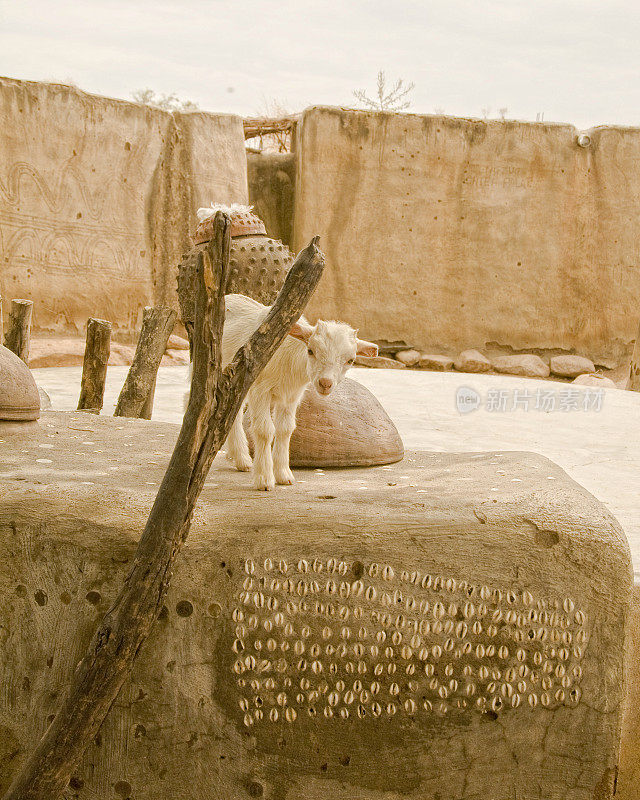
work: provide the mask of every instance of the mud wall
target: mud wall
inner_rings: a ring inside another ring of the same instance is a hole
[[[271,237],[279,239],[291,248],[293,237],[295,174],[295,154],[291,153],[247,152],[247,164],[249,191],[249,200],[257,214],[264,220],[268,232]]]
[[[212,202],[247,202],[246,161],[241,118],[201,113],[173,114],[132,103],[87,94],[68,86],[0,79],[0,292],[4,298],[23,297],[34,300],[34,329],[47,333],[81,333],[90,315],[110,319],[119,334],[134,331],[144,304],[175,303],[175,266],[180,255],[188,246],[197,207]]]
[[[306,110],[298,127],[294,244],[298,249],[317,232],[328,258],[327,268],[309,308],[309,315],[347,319],[371,339],[404,342],[426,350],[452,354],[466,347],[513,350],[575,350],[610,366],[621,358],[636,335],[640,308],[640,130],[603,127],[591,130],[589,146],[579,145],[576,130],[568,125],[469,120],[435,116],[381,114],[317,107]]]

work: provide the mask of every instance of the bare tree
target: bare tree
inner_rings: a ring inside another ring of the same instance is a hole
[[[158,94],[152,89],[147,88],[137,90],[131,93],[133,99],[137,102],[141,104],[147,105],[167,111],[177,111],[186,112],[199,110],[199,106],[195,103],[189,100],[184,101],[179,99],[175,93],[167,94],[166,93]]]
[[[507,113],[508,113],[508,109],[507,107],[503,107],[499,109],[498,108],[498,112],[502,121],[504,121]]]
[[[187,279],[196,305],[193,337],[193,373],[189,403],[173,454],[138,545],[131,569],[117,598],[100,623],[86,653],[70,680],[70,685],[53,721],[4,796],[4,800],[58,800],[88,744],[92,741],[131,671],[136,657],[160,611],[170,583],[175,560],[188,535],[194,509],[213,460],[228,433],[251,384],[276,351],[293,322],[299,318],[321,276],[324,262],[315,238],[297,257],[266,319],[224,370],[221,363],[221,342],[224,317],[224,296],[229,273],[230,218],[219,211],[214,221],[214,235],[208,246],[199,251]]]
[[[403,79],[398,79],[394,85],[387,91],[385,71],[379,71],[377,79],[377,97],[374,99],[368,96],[365,90],[354,90],[353,95],[364,107],[372,110],[398,112],[406,109],[411,106],[411,102],[407,97],[414,88],[414,83],[405,83]]]

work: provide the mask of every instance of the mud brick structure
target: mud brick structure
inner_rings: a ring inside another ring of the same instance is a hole
[[[619,750],[625,625],[631,590],[630,555],[623,533],[606,508],[546,459],[529,453],[444,454],[410,453],[394,467],[306,474],[299,483],[265,496],[254,493],[249,477],[215,461],[161,616],[128,681],[73,779],[74,795],[82,800],[113,795],[143,800],[179,796],[186,800],[264,798],[443,798],[612,798]],[[0,524],[0,791],[44,730],[96,624],[120,587],[177,434],[176,426],[79,414],[44,412],[38,427],[3,433]]]

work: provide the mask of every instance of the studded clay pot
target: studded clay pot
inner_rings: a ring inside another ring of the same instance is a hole
[[[293,256],[286,245],[267,236],[264,222],[250,211],[233,212],[231,216],[230,278],[227,292],[245,294],[267,305],[274,301],[293,262]],[[210,240],[212,234],[214,217],[210,217],[199,224],[193,237],[196,249]]]
[[[292,254],[286,245],[267,236],[264,224],[254,213],[248,212],[235,212],[231,215],[230,272],[227,293],[241,293],[269,306],[274,301],[294,260]],[[199,223],[193,236],[194,246],[183,258],[178,269],[177,285],[181,319],[190,339],[193,331],[194,315],[193,278],[197,256],[212,237],[214,216]]]
[[[32,374],[26,364],[8,348],[0,345],[0,421],[32,421],[38,419],[40,415],[40,397],[38,389]]]

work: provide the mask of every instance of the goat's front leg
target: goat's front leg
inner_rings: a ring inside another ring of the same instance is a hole
[[[226,443],[227,457],[239,471],[250,471],[252,463],[246,436],[243,426],[243,417],[244,413],[243,408],[241,408],[230,430]]]
[[[275,429],[271,416],[270,397],[268,396],[255,397],[250,405],[251,423],[251,430],[254,442],[253,474],[256,489],[267,491],[273,489],[275,485],[275,480],[273,472],[273,463],[271,450]]]
[[[291,436],[296,426],[295,420],[297,404],[277,404],[274,410],[275,437],[273,448],[273,459],[275,479],[278,484],[285,485],[291,485],[296,481],[289,466],[289,449]]]

